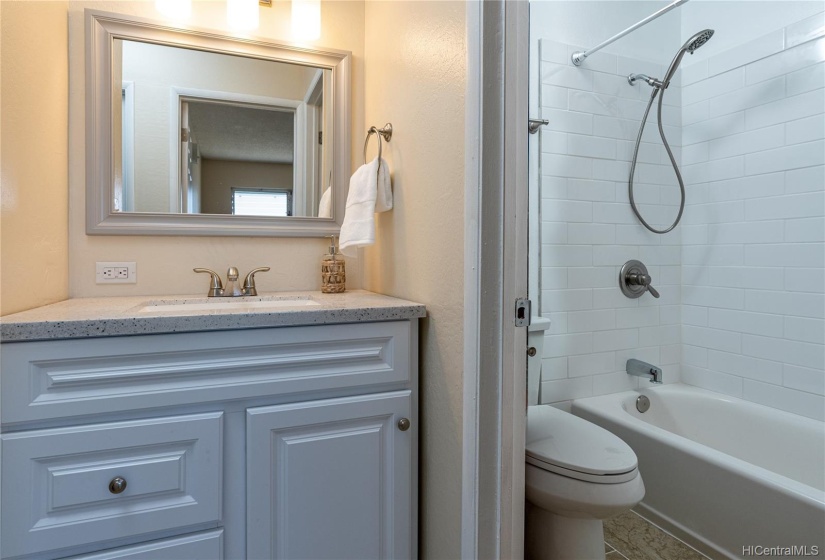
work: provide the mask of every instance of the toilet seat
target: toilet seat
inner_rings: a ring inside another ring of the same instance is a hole
[[[540,460],[530,456],[526,456],[525,462],[543,470],[581,481],[599,484],[615,484],[630,481],[638,475],[638,467],[624,473],[605,475],[596,475],[565,468],[551,463]]]
[[[629,481],[638,475],[638,465],[636,456],[632,449],[618,437],[597,425],[553,407],[545,405],[528,407],[526,450],[526,462],[541,469],[574,479],[599,484],[615,484]]]

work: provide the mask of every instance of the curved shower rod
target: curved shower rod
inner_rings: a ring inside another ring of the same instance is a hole
[[[681,5],[689,0],[677,0],[661,9],[623,31],[611,37],[605,41],[590,49],[585,51],[577,51],[572,54],[571,59],[574,65],[580,66],[585,59],[592,54],[639,28]]]

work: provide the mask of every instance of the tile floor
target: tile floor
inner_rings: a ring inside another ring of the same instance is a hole
[[[630,511],[604,522],[606,560],[709,560],[705,556],[646,520],[634,512]]]

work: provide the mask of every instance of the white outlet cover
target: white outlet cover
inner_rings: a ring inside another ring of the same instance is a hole
[[[137,283],[136,262],[96,262],[96,284],[133,284]],[[109,278],[104,278],[104,268],[126,268],[128,272],[126,278],[121,278],[117,277]]]

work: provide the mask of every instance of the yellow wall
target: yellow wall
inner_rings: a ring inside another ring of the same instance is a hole
[[[464,122],[466,77],[466,4],[454,1],[366,2],[366,125],[393,123],[394,135],[384,152],[393,172],[394,210],[377,216],[377,245],[364,251],[364,288],[426,304],[429,316],[422,321],[420,354],[421,478],[420,552],[422,558],[460,558],[461,505],[463,364]]]
[[[69,112],[69,190],[70,194],[69,241],[70,297],[78,297],[206,292],[207,283],[203,276],[193,273],[191,269],[200,266],[223,272],[231,264],[243,272],[257,266],[271,266],[272,272],[259,275],[258,289],[262,291],[320,289],[320,259],[329,243],[323,239],[234,238],[224,237],[139,237],[87,236],[85,232],[85,183],[84,160],[85,128],[84,7],[157,19],[161,17],[154,9],[154,2],[110,1],[90,2],[72,1],[69,6],[69,53],[52,53],[59,60],[69,59],[70,87],[68,100]],[[313,45],[353,51],[352,93],[353,161],[358,161],[364,134],[359,124],[363,122],[364,28],[364,1],[322,2],[322,35]],[[274,2],[274,8],[261,8],[261,25],[254,35],[268,39],[291,41],[289,2]],[[95,285],[95,261],[137,261],[138,285]],[[225,2],[195,0],[189,25],[220,30],[225,24]],[[355,260],[348,265],[348,288],[361,287],[360,268]]]
[[[353,51],[352,106],[352,163],[360,164],[365,127],[392,122],[396,133],[384,151],[393,171],[395,209],[377,217],[377,246],[363,251],[363,281],[358,261],[349,264],[348,284],[425,303],[429,312],[421,327],[421,556],[427,558],[458,558],[460,553],[462,443],[464,103],[466,76],[466,25],[463,1],[323,2],[323,31],[317,45]],[[87,7],[159,19],[152,2],[45,2],[0,0],[2,76],[0,102],[2,113],[2,315],[70,297],[204,292],[207,282],[190,269],[201,265],[221,271],[232,264],[243,270],[269,264],[273,271],[259,276],[260,290],[318,289],[319,260],[327,241],[311,239],[86,236],[85,231],[85,89],[83,9]],[[138,285],[98,286],[94,280],[95,261],[137,261]],[[275,2],[272,10],[261,10],[263,20],[257,35],[274,39],[289,37],[289,2]],[[224,20],[223,2],[196,1],[191,25],[218,29]],[[365,55],[370,62],[365,74]]]
[[[37,307],[65,299],[68,295],[68,249],[67,112],[68,70],[66,62],[67,27],[66,22],[67,2],[0,2],[0,315]]]
[[[85,229],[85,54],[83,9],[88,8],[123,13],[159,20],[163,17],[154,10],[154,2],[115,1],[83,2],[2,1],[2,48],[1,93],[2,129],[0,171],[2,175],[2,225],[0,314],[7,314],[74,297],[187,293],[204,292],[207,283],[190,269],[199,265],[222,271],[232,264],[242,271],[266,264],[272,267],[271,273],[259,275],[259,290],[319,289],[320,284],[319,261],[327,246],[327,240],[315,239],[86,236]],[[364,1],[322,2],[322,37],[311,44],[353,51],[352,83],[353,161],[358,161],[363,135],[363,89]],[[261,9],[261,25],[255,36],[290,41],[290,3],[276,1],[272,9]],[[95,261],[137,261],[138,283],[134,285],[96,285]],[[195,0],[189,25],[220,30],[225,22],[225,3]],[[353,289],[361,286],[359,262],[353,260],[348,267],[348,286]]]

